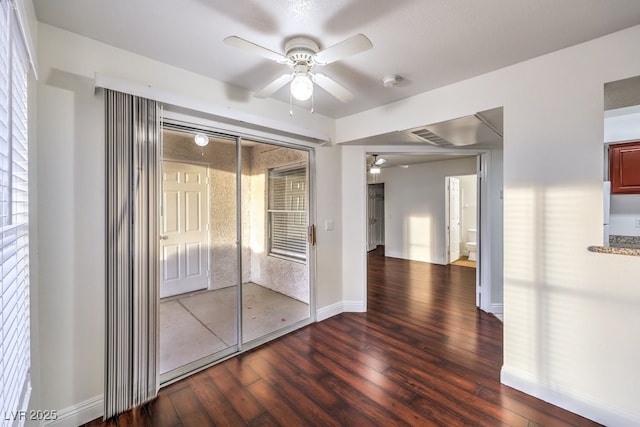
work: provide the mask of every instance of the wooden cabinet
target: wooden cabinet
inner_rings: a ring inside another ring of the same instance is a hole
[[[614,144],[609,145],[609,170],[612,194],[640,194],[640,141],[628,142],[630,143]]]

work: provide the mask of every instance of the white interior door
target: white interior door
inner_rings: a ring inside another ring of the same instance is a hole
[[[459,179],[454,177],[447,177],[448,182],[447,185],[448,190],[449,210],[449,224],[448,228],[449,234],[449,262],[453,262],[460,258],[460,188]]]
[[[207,288],[209,273],[208,202],[208,172],[206,166],[193,164],[163,161],[163,215],[161,229],[162,234],[160,247],[161,259],[161,275],[160,298],[166,297]]]

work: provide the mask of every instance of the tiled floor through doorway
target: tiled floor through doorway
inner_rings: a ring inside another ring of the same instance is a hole
[[[468,256],[462,256],[458,259],[450,264],[455,265],[467,267],[476,268],[476,261],[472,260],[468,260]]]
[[[165,373],[194,361],[235,345],[237,340],[236,319],[236,289],[232,287],[211,291],[205,291],[162,299],[160,305],[160,373]],[[247,342],[305,319],[309,317],[309,305],[297,300],[253,283],[245,283],[243,287],[243,339]]]

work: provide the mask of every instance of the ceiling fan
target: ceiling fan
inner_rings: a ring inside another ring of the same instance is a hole
[[[368,169],[369,173],[374,174],[379,174],[380,172],[380,166],[386,162],[386,159],[382,158],[378,158],[378,154],[372,154],[373,158],[372,162],[368,167]]]
[[[236,36],[230,36],[224,39],[225,44],[239,48],[279,63],[288,65],[292,71],[278,77],[263,88],[257,91],[254,96],[261,98],[267,98],[290,82],[291,96],[301,101],[305,101],[312,97],[314,83],[341,101],[347,102],[353,99],[353,94],[341,85],[325,74],[313,72],[315,66],[323,66],[369,49],[373,46],[370,40],[362,34],[357,34],[321,51],[318,43],[307,37],[294,37],[287,40],[285,44],[284,55]]]

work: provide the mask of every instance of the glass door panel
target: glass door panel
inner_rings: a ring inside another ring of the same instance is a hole
[[[238,312],[239,290],[238,285],[237,220],[236,173],[237,163],[236,142],[234,138],[166,124],[163,133],[162,209],[160,251],[161,256],[160,311],[160,364],[161,382],[165,382],[238,351]]]
[[[308,240],[309,212],[309,151],[248,140],[242,140],[242,193],[241,197],[242,215],[242,294],[243,322],[242,343],[258,342],[310,319],[309,245]]]

